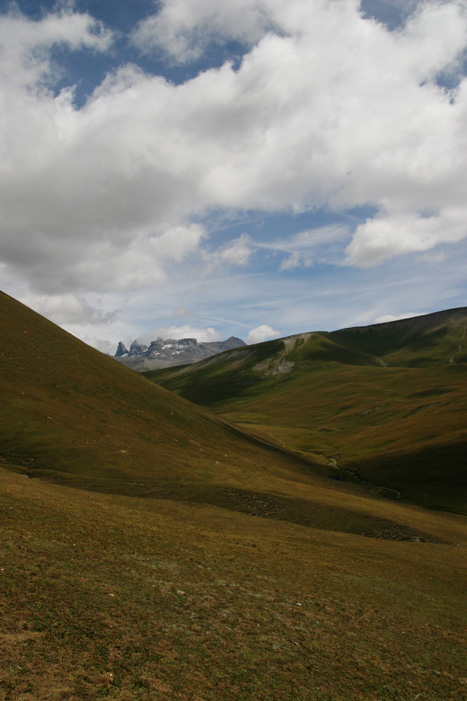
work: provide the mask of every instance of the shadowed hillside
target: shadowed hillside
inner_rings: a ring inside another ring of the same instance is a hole
[[[391,322],[363,327],[356,327],[330,333],[330,337],[345,348],[358,351],[363,349],[367,353],[380,358],[388,366],[399,366],[414,367],[440,365],[467,362],[467,344],[466,340],[467,320],[467,308],[464,307]]]
[[[322,332],[306,333],[229,352],[190,367],[146,374],[149,378],[256,434],[320,463],[324,472],[337,478],[385,486],[402,494],[402,498],[436,508],[465,512],[467,500],[466,465],[467,443],[467,383],[466,346],[467,310],[462,308],[394,322],[327,333]]]

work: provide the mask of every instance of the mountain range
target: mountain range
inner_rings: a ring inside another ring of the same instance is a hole
[[[136,340],[131,343],[129,351],[123,342],[119,342],[115,357],[121,363],[137,371],[156,369],[194,363],[219,353],[246,345],[244,341],[233,336],[224,341],[199,343],[196,338],[168,339],[158,338],[152,341],[149,346]]]

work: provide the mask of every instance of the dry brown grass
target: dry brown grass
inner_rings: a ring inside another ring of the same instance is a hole
[[[465,661],[465,578],[467,540],[464,519],[386,500],[357,486],[335,482],[316,473],[319,467],[255,440],[90,349],[4,295],[0,296],[1,350],[0,452],[5,470],[0,468],[0,697],[3,701],[113,698],[177,700],[234,699],[314,701],[410,699],[425,701],[467,699]]]
[[[465,672],[465,530],[455,519],[418,512],[426,527],[449,536],[450,544],[387,541],[312,529],[211,507],[98,494],[52,485],[0,470],[1,570],[0,699],[37,699],[317,699],[410,699],[458,701],[467,698],[467,676]]]

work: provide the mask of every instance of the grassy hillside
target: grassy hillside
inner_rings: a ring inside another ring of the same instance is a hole
[[[220,468],[216,467],[220,449],[224,453],[237,447],[238,436],[205,412],[162,389],[150,386],[138,375],[84,344],[5,295],[0,295],[1,356],[2,372],[0,381],[3,400],[0,407],[0,452],[4,462],[17,465],[32,475],[53,474],[54,478],[113,481],[152,480],[169,483],[191,477],[190,463],[194,463],[208,481],[215,480]],[[245,470],[256,449],[245,439]],[[237,471],[232,466],[231,475]]]
[[[89,348],[5,295],[0,296],[1,353],[0,492],[0,697],[3,701],[133,699],[169,701],[251,699],[267,701],[383,701],[387,699],[466,700],[465,652],[466,520],[381,498],[379,491],[336,481],[317,474],[320,466],[254,439]],[[252,351],[272,374],[264,376],[272,399],[277,358],[261,345]],[[356,365],[353,369],[382,369]]]
[[[310,463],[267,445],[222,422],[202,409],[147,381],[142,377],[82,343],[6,295],[0,296],[0,323],[2,339],[0,388],[3,400],[0,406],[0,463],[29,476],[100,491],[212,504],[242,512],[339,531],[362,533],[387,538],[413,539],[420,535],[409,526],[376,513],[372,499],[350,486],[336,484],[315,474]]]
[[[346,329],[329,334],[335,341],[347,348],[355,350],[363,350],[382,359],[385,365],[413,367],[442,365],[467,362],[466,330],[467,326],[467,308],[464,307],[382,324]]]
[[[467,309],[459,309],[401,321],[328,333],[308,333],[229,352],[195,365],[174,370],[148,373],[147,377],[254,433],[320,463],[327,474],[353,481],[368,482],[402,492],[402,498],[432,507],[466,513],[467,495],[466,463],[467,445],[467,374],[465,333],[467,326]]]
[[[406,507],[407,517],[445,543],[397,542],[329,532],[207,506],[93,493],[34,480],[0,469],[0,609],[0,696],[4,701],[130,699],[171,701],[251,699],[257,701],[384,701],[392,699],[434,701],[465,701],[467,688],[465,673],[466,623],[465,528],[453,518]]]
[[[195,481],[205,485],[236,482],[241,485],[245,479],[275,475],[286,477],[305,470],[303,464],[281,455],[220,421],[205,411],[161,388],[148,383],[140,376],[86,345],[6,295],[0,294],[1,361],[0,454],[2,462],[32,476],[41,476],[58,481],[132,493],[145,492],[148,485],[174,488]],[[277,465],[272,466],[271,451],[277,458]],[[227,459],[229,452],[236,455],[235,461]]]

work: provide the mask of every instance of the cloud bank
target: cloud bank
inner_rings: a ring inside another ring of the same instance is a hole
[[[211,327],[207,328],[198,328],[188,325],[178,326],[161,327],[152,331],[146,332],[138,337],[137,342],[143,344],[150,345],[150,343],[158,338],[169,339],[174,339],[193,338],[197,339],[199,343],[208,342],[213,342],[223,340],[218,331]]]
[[[441,244],[456,243],[467,236],[467,84],[461,61],[467,46],[467,3],[435,0],[412,5],[413,11],[395,32],[364,14],[357,0],[290,0],[286,3],[275,0],[163,0],[158,13],[139,24],[131,39],[142,53],[160,52],[176,63],[199,60],[209,46],[235,41],[242,47],[242,60],[200,71],[196,77],[176,85],[127,63],[108,75],[81,109],[74,104],[72,85],[58,92],[55,88],[59,69],[52,59],[54,47],[93,52],[110,52],[113,34],[87,14],[64,10],[33,21],[16,12],[3,16],[0,26],[2,61],[0,69],[0,221],[2,274],[28,280],[32,290],[61,299],[90,292],[131,291],[162,283],[173,269],[187,262],[214,267],[249,265],[260,249],[245,235],[209,246],[223,235],[207,229],[205,218],[211,211],[301,212],[320,207],[339,213],[370,205],[376,213],[337,241],[330,229],[318,246],[293,236],[281,243],[283,273],[312,264],[317,248],[336,243],[332,256],[351,266],[372,267],[398,255],[428,251]],[[71,318],[80,313],[69,304]]]

